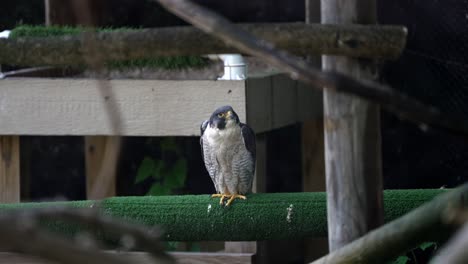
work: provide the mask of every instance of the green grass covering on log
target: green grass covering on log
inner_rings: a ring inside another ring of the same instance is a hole
[[[117,61],[106,62],[106,66],[110,69],[144,68],[142,67],[153,68],[158,68],[170,70],[193,68],[201,68],[206,66],[210,63],[209,59],[198,56],[176,56],[174,57],[168,57],[146,58],[133,60]],[[84,32],[89,29],[82,27],[58,26],[49,26],[21,25],[13,29],[10,34],[9,38],[32,37],[48,37],[72,35],[76,35]],[[98,28],[97,31],[100,32],[132,31],[139,30],[134,28]]]
[[[4,212],[8,209],[20,209],[69,205],[74,207],[83,208],[97,206],[105,213],[131,221],[151,226],[158,225],[162,227],[165,232],[164,239],[170,241],[190,241],[223,240],[239,241],[289,239],[298,239],[306,237],[321,237],[326,236],[327,229],[326,202],[326,193],[287,193],[255,194],[249,195],[247,200],[237,200],[229,207],[219,206],[219,199],[213,199],[208,195],[154,196],[128,197],[115,197],[105,199],[99,202],[91,201],[50,202],[11,204],[0,204],[0,212]],[[399,217],[433,198],[445,190],[430,190],[389,190],[384,192],[385,220],[387,222]],[[52,231],[73,234],[77,231],[77,227],[54,222],[46,224]]]

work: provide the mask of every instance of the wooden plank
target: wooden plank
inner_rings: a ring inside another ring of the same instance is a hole
[[[120,109],[122,124],[118,135],[133,136],[192,136],[199,135],[199,128],[201,121],[206,119],[218,106],[228,104],[232,105],[242,120],[246,120],[245,97],[245,81],[171,81],[149,80],[110,80],[111,88],[116,97],[116,104]],[[114,135],[105,105],[110,98],[101,98],[96,81],[88,79],[11,78],[0,81],[0,135]]]
[[[100,190],[100,194],[93,193],[94,188],[97,183],[98,179],[102,169],[103,162],[105,158],[106,152],[106,148],[111,149],[115,149],[115,147],[118,143],[117,140],[120,140],[116,137],[102,136],[89,136],[85,138],[85,152],[86,174],[86,185],[87,199],[93,200],[96,199],[102,199],[107,197],[111,197],[116,195],[116,173],[117,165],[118,164],[114,163],[112,168],[108,168],[111,175],[111,179],[105,190]]]
[[[20,201],[20,163],[19,136],[0,136],[0,203],[15,203]]]
[[[335,250],[363,235],[383,222],[382,186],[379,107],[356,97],[336,93],[327,89],[324,93],[325,134],[325,148],[329,246],[331,251]],[[371,24],[376,23],[376,0],[321,0],[321,7],[322,23],[361,24]],[[357,78],[376,79],[376,69],[370,61],[330,56],[323,56],[322,69],[345,73]]]
[[[202,252],[198,253],[194,252],[170,252],[171,255],[175,257],[178,264],[200,264],[204,263],[209,264],[221,264],[225,263],[234,264],[247,264],[252,263],[252,254],[215,253],[208,253]],[[57,264],[57,262],[46,260],[41,258],[23,254],[2,252],[0,254],[0,263],[36,264]],[[132,264],[145,264],[154,263],[154,261],[149,254],[142,252],[121,252],[109,251],[109,254],[118,254],[124,257],[128,257],[132,258]]]

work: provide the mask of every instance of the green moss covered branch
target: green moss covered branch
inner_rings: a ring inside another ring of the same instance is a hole
[[[279,48],[301,56],[312,54],[329,54],[368,58],[396,58],[401,54],[406,42],[406,28],[396,26],[369,26],[351,25],[347,26],[327,25],[307,25],[300,23],[291,24],[246,24],[241,27]],[[239,50],[193,27],[171,27],[169,28],[141,29],[105,29],[96,33],[96,45],[102,52],[101,56],[107,61],[121,61],[169,56],[185,56],[206,54],[239,52]],[[13,34],[13,38],[5,39],[0,39],[0,63],[15,65],[76,65],[85,64],[83,54],[89,52],[83,44],[84,37],[82,28],[44,28],[25,28]],[[63,36],[65,30],[67,34]]]

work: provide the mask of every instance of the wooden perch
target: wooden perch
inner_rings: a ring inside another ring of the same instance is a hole
[[[245,24],[239,26],[256,36],[269,42],[275,46],[300,56],[312,54],[328,54],[367,58],[386,58],[395,59],[401,54],[406,42],[406,28],[399,26],[374,26],[352,25],[345,26],[331,25],[310,25],[299,23],[290,23],[286,24]],[[162,56],[195,55],[239,52],[238,49],[193,27],[177,27],[105,32],[97,33],[93,44],[97,50],[105,51],[100,54],[101,59],[108,61],[124,60]],[[89,52],[84,44],[85,38],[83,34],[57,37],[37,38],[32,37],[0,39],[0,63],[16,65],[73,65],[86,63],[84,55]]]
[[[219,206],[219,199],[213,199],[208,195],[156,196],[132,197],[117,197],[107,198],[97,203],[93,201],[51,202],[11,204],[0,205],[0,211],[5,213],[9,209],[25,209],[48,208],[70,206],[83,210],[87,208],[93,208],[117,218],[121,218],[151,226],[159,226],[164,232],[162,239],[173,241],[246,241],[285,239],[300,239],[306,237],[323,237],[327,235],[326,194],[322,193],[295,193],[255,194],[249,195],[246,201],[237,201],[230,207]],[[384,191],[385,213],[385,221],[391,221],[446,191],[442,190],[401,190],[401,191]],[[80,230],[76,225],[64,225],[63,221],[57,222],[51,221],[46,225],[53,231],[73,235]],[[64,220],[64,214],[51,214],[49,219]],[[91,232],[99,230],[99,234],[105,233],[106,229],[91,228]],[[106,226],[110,232],[116,229],[111,226]],[[104,235],[112,241],[115,236]]]

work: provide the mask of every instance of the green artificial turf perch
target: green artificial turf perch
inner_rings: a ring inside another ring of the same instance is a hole
[[[89,208],[96,205],[105,213],[117,217],[151,226],[158,225],[162,227],[165,232],[164,240],[173,241],[205,241],[209,240],[228,241],[268,240],[283,239],[300,239],[306,237],[325,237],[327,230],[326,201],[326,193],[275,193],[273,194],[255,194],[249,195],[247,200],[238,200],[229,207],[220,206],[217,199],[211,199],[209,195],[155,196],[127,197],[116,197],[104,199],[100,202],[90,201],[52,202],[9,204],[0,204],[0,212],[5,212],[9,209],[22,208],[22,209],[52,206],[60,206],[67,205],[80,208]],[[399,217],[433,198],[445,190],[393,190],[384,192],[385,220],[387,222]],[[64,224],[65,223],[47,223],[47,227],[57,232],[72,234],[78,231],[77,227]]]
[[[106,66],[110,69],[115,69],[119,70],[131,68],[157,68],[171,70],[194,68],[201,68],[206,66],[210,63],[209,59],[198,56],[176,56],[172,57],[158,57],[119,61],[114,61],[106,62]],[[10,34],[10,38],[29,37],[41,37],[41,38],[58,36],[73,35],[80,34],[87,30],[87,28],[81,27],[57,26],[50,26],[46,27],[44,26],[22,25],[13,29]],[[129,28],[99,28],[96,30],[102,32],[117,31],[134,31],[139,29]]]

